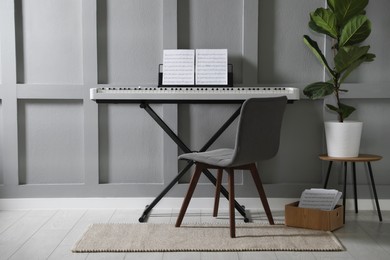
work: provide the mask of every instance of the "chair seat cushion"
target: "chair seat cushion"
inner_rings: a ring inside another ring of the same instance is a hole
[[[231,164],[234,151],[233,149],[229,149],[225,148],[227,149],[220,149],[204,152],[200,152],[188,153],[180,155],[178,158],[182,160],[191,160],[197,162],[208,164],[221,167],[227,167]]]

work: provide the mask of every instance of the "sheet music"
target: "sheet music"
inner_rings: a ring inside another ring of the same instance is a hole
[[[194,85],[194,50],[173,49],[175,50],[164,50],[163,55],[163,80],[162,85]]]
[[[307,208],[314,208],[324,210],[333,210],[338,202],[342,195],[342,193],[337,190],[331,189],[306,189],[302,194],[299,203],[298,207]]]
[[[227,49],[196,49],[196,85],[228,85],[228,73],[227,66],[228,60]]]

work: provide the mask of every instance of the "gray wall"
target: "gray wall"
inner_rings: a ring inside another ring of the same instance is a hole
[[[228,48],[230,61],[234,66],[234,80],[236,86],[289,86],[303,89],[306,84],[324,78],[324,71],[302,42],[302,35],[310,33],[307,24],[309,11],[325,4],[325,0],[182,0],[0,0],[0,198],[45,197],[120,197],[155,196],[175,176],[182,165],[177,163],[178,149],[147,114],[136,105],[99,105],[89,100],[89,88],[101,86],[153,86],[157,84],[157,67],[162,61],[162,49],[183,48]],[[390,111],[390,53],[387,48],[390,41],[389,18],[390,1],[376,0],[370,3],[367,12],[373,23],[373,32],[369,42],[377,58],[375,62],[361,67],[352,77],[347,86],[350,90],[348,102],[358,108],[352,119],[365,121],[361,152],[382,154],[385,159],[373,165],[380,198],[390,198],[390,161],[389,115]],[[298,197],[304,188],[322,186],[325,166],[318,160],[318,154],[324,152],[323,120],[335,118],[323,109],[323,101],[313,102],[302,97],[300,101],[288,106],[284,119],[280,151],[275,159],[259,164],[268,196],[281,198]],[[153,107],[194,150],[198,149],[237,107],[228,105],[153,105]],[[239,173],[237,177],[237,195],[245,197],[255,196],[254,188],[247,175]],[[359,166],[358,181],[361,198],[370,198],[364,167]],[[234,125],[212,147],[233,145]],[[188,175],[167,196],[184,196]],[[197,196],[212,196],[211,186],[203,179],[204,184],[197,191]],[[333,187],[340,188],[341,178],[335,173],[331,181]],[[326,48],[330,47],[327,40],[318,36],[313,36]]]

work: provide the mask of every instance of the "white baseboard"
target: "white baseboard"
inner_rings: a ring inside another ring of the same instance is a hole
[[[111,208],[120,209],[143,209],[147,205],[152,202],[154,198],[140,197],[142,198],[27,198],[5,199],[0,199],[0,210],[43,209],[107,209]],[[164,198],[153,208],[158,209],[179,209],[181,205],[183,198]],[[298,200],[297,198],[293,199],[289,198],[268,198],[271,210],[284,210],[284,206],[287,204]],[[190,206],[192,208],[213,208],[213,198],[192,198]],[[237,200],[240,204],[245,205],[246,209],[262,209],[261,203],[258,198],[237,198]],[[359,199],[358,202],[359,210],[371,210],[375,209],[375,204],[373,200],[369,199]],[[381,210],[390,210],[390,200],[379,200]],[[346,210],[354,210],[354,204],[353,199],[347,199],[346,206],[347,204]],[[223,208],[227,208],[227,200],[221,198],[220,207]]]

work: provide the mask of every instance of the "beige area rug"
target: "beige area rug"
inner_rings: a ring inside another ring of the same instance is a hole
[[[199,224],[183,225],[179,228],[175,228],[173,224],[156,224],[139,223],[135,224],[92,224],[83,236],[76,244],[72,250],[74,252],[165,252],[192,251],[343,251],[344,248],[334,235],[330,232],[296,228],[287,227],[283,225],[241,224],[236,226],[236,238],[230,238],[228,225],[209,225]]]

